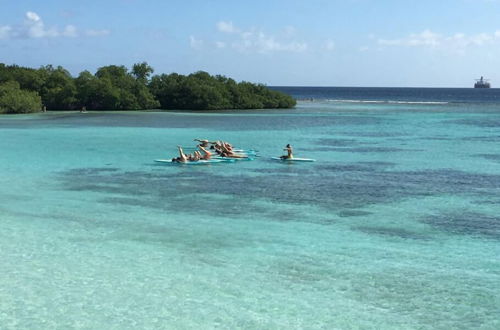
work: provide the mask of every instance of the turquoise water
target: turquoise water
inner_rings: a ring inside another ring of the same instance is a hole
[[[56,113],[0,117],[0,329],[130,329],[159,328],[296,329],[499,329],[500,323],[500,113],[493,106],[436,104],[341,104],[334,102],[303,102],[294,110],[264,112],[186,113]],[[175,156],[175,145],[192,146],[195,137],[227,140],[239,147],[258,149],[261,156],[254,161],[200,166],[157,165],[152,160]],[[268,159],[281,154],[284,144],[292,143],[297,157],[317,158],[315,163],[285,164]]]

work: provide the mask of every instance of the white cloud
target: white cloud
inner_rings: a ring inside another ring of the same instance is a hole
[[[278,51],[301,52],[307,50],[307,44],[303,42],[291,41],[279,41],[273,36],[269,36],[262,32],[247,32],[242,34],[240,40],[237,40],[232,43],[232,47],[237,50],[243,52],[250,51],[254,51],[260,53],[268,53]]]
[[[36,12],[28,11],[25,15],[25,20],[22,24],[11,26],[8,25],[0,26],[0,39],[31,39],[44,38],[67,37],[79,37],[78,29],[73,25],[67,25],[62,29],[55,27],[47,27],[41,17]],[[87,30],[85,34],[87,36],[100,36],[109,34],[109,30]]]
[[[451,35],[445,35],[439,34],[427,29],[420,33],[416,34],[411,34],[405,37],[398,39],[378,39],[377,43],[382,46],[396,46],[417,47],[442,48],[462,51],[466,48],[472,46],[483,46],[500,40],[500,29],[491,34],[485,33],[481,33],[473,35],[467,35],[463,33],[458,33]]]
[[[385,46],[438,46],[441,42],[442,37],[438,34],[434,33],[429,30],[425,30],[418,34],[411,34],[405,38],[399,39],[378,39],[378,44]]]
[[[39,38],[47,36],[52,37],[57,36],[57,31],[53,29],[46,29],[43,22],[40,17],[36,13],[28,11],[26,14],[25,26],[25,30],[27,37],[32,38]]]
[[[191,35],[190,38],[190,44],[191,48],[195,49],[196,50],[200,50],[203,46],[203,40],[196,39],[195,37]]]
[[[26,16],[28,20],[33,22],[37,22],[41,21],[41,19],[39,15],[33,12],[29,11],[26,14]]]
[[[308,47],[307,43],[291,39],[295,33],[295,28],[291,26],[284,27],[284,36],[279,37],[267,34],[260,30],[255,28],[244,30],[236,27],[232,22],[221,21],[215,24],[218,31],[228,35],[226,41],[216,41],[214,45],[218,48],[232,47],[231,48],[241,52],[255,52],[260,53],[283,52],[304,52]],[[193,40],[191,40],[191,47],[193,47]]]
[[[78,35],[76,27],[72,25],[67,25],[62,33],[63,36],[70,37],[77,37]]]
[[[229,22],[221,21],[216,24],[217,28],[220,32],[227,33],[236,33],[241,32],[236,28],[235,28],[232,22]]]
[[[12,28],[9,26],[0,26],[0,40],[3,39],[7,39],[11,33]]]

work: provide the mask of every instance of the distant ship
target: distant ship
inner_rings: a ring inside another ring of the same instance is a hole
[[[480,79],[476,79],[476,83],[474,84],[474,88],[489,88],[491,87],[489,81],[488,83],[488,79],[483,79],[483,77],[482,75]]]

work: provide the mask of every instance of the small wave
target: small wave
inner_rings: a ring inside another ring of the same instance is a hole
[[[383,104],[412,104],[433,105],[441,105],[448,104],[451,102],[441,101],[407,101],[385,100],[360,100],[340,99],[326,99],[327,102],[349,103],[362,103]]]
[[[403,104],[435,104],[437,105],[448,104],[451,102],[439,101],[387,101],[388,103]]]

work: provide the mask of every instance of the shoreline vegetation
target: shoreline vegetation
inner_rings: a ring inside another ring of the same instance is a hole
[[[0,113],[29,113],[50,110],[168,110],[220,110],[293,108],[296,104],[296,100],[287,94],[269,89],[265,85],[246,82],[237,82],[230,78],[220,75],[213,76],[204,71],[200,71],[187,75],[181,75],[176,73],[153,75],[154,69],[145,62],[134,64],[130,71],[124,66],[110,65],[99,68],[94,75],[87,70],[74,77],[63,67],[43,66],[38,69],[0,63]]]

